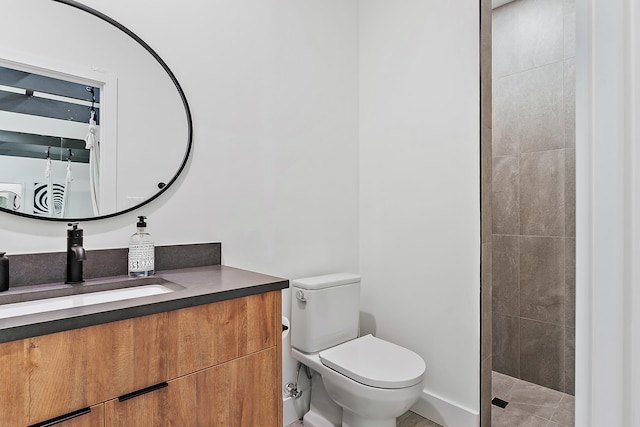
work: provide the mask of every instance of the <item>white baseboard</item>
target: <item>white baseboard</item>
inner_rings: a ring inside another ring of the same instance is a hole
[[[283,396],[283,427],[285,427],[290,424],[302,418],[304,414],[308,411],[309,407],[310,393],[310,389],[308,390],[303,390],[302,396],[298,399],[294,399],[291,397],[287,397]]]
[[[480,414],[467,408],[465,408],[438,396],[430,393],[424,390],[421,396],[411,409],[412,411],[445,427],[479,427],[480,423]]]
[[[293,403],[293,399],[290,397],[284,397],[283,400],[283,427],[285,427],[290,424],[299,419],[299,417]]]

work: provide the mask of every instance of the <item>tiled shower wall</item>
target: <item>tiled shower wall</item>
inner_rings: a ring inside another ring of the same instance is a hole
[[[493,114],[492,191],[493,329],[492,334],[493,370],[567,393],[574,394],[575,289],[575,0],[517,0],[493,10]]]

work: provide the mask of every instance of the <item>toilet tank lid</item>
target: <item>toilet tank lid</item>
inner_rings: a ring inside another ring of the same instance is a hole
[[[296,279],[291,281],[291,286],[309,290],[316,290],[336,286],[361,282],[361,276],[356,274],[348,273],[335,273],[326,275]]]

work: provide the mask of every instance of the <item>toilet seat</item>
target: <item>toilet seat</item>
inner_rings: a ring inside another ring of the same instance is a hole
[[[426,366],[422,358],[412,351],[370,335],[366,335],[349,341],[326,350],[320,351],[319,356],[322,364],[357,382],[373,387],[391,389],[397,389],[409,387],[420,382],[425,371]]]

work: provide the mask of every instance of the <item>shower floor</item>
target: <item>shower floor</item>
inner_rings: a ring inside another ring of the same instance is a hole
[[[515,427],[519,426],[536,427],[574,427],[574,396],[550,389],[493,371],[492,376],[492,397],[507,401],[508,405],[504,408],[492,405],[492,427]]]

